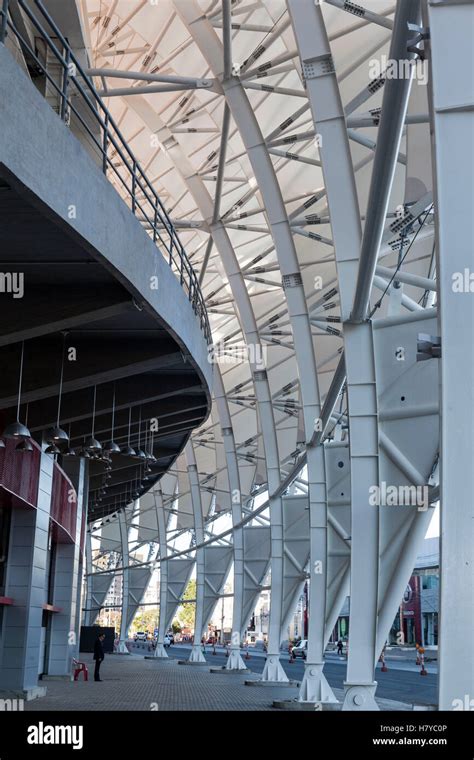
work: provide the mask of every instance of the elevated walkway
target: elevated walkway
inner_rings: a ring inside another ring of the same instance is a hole
[[[131,444],[153,456],[146,461],[147,481],[143,459],[123,455],[113,458],[110,472],[98,456],[91,456],[89,519],[106,516],[149,488],[169,467],[188,440],[191,430],[203,422],[209,413],[212,367],[208,360],[209,326],[197,279],[162,204],[98,98],[92,107],[100,147],[95,159],[72,132],[70,114],[86,85],[78,74],[55,110],[28,76],[34,51],[16,40],[13,26],[6,28],[9,47],[18,44],[16,55],[0,43],[0,225],[2,240],[0,252],[0,364],[2,368],[0,404],[2,428],[16,419],[20,345],[25,341],[24,369],[21,400],[23,417],[28,403],[28,428],[39,443],[46,429],[56,424],[62,355],[65,349],[60,425],[70,437],[69,451],[78,451],[92,433],[103,444],[112,439],[121,447]],[[81,106],[90,108],[95,95],[85,92]],[[72,59],[64,41],[61,62]],[[75,118],[78,123],[82,111],[76,108]]]

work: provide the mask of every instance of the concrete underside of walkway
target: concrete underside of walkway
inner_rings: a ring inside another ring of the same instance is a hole
[[[80,659],[86,662],[89,668],[89,682],[46,681],[47,696],[25,703],[25,710],[32,711],[214,711],[275,711],[272,705],[274,699],[288,700],[297,697],[298,689],[278,686],[264,688],[250,688],[243,683],[246,679],[257,678],[256,674],[242,673],[242,675],[212,674],[209,667],[195,668],[179,665],[176,660],[161,661],[148,660],[136,655],[125,657],[114,655],[107,656],[101,668],[102,682],[98,683],[93,681],[93,663],[91,654],[83,654]],[[407,710],[411,707],[403,703],[382,699],[377,701],[381,710]],[[343,695],[342,690],[336,689],[336,696],[340,701]]]

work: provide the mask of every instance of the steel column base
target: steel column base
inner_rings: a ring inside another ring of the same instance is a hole
[[[130,653],[126,645],[125,641],[119,641],[118,647],[116,653],[121,654],[125,654],[129,655]]]
[[[244,669],[227,669],[224,665],[220,668],[216,667],[210,669],[210,672],[214,674],[235,675],[244,675],[250,672],[250,670],[246,668]]]
[[[339,704],[323,672],[324,663],[310,663],[306,662],[303,680],[301,684],[298,700],[303,703],[307,702],[312,703],[328,703]]]
[[[279,655],[269,654],[266,660],[261,680],[263,682],[268,682],[287,683],[289,680],[280,662]]]
[[[225,668],[228,671],[247,671],[248,669],[245,664],[241,657],[239,649],[231,649]]]
[[[342,704],[338,702],[324,702],[302,701],[292,699],[294,700],[273,700],[273,707],[279,709],[290,711],[307,711],[311,712],[336,711],[340,711],[342,708]]]
[[[167,659],[168,659],[168,655],[165,648],[163,643],[157,643],[156,646],[153,656],[154,658]]]
[[[344,682],[345,692],[344,701],[342,707],[342,711],[380,711],[375,699],[375,692],[378,684],[375,681],[371,683],[363,683],[359,684]]]
[[[203,663],[207,664],[200,645],[193,645],[189,658],[187,662],[192,663]]]

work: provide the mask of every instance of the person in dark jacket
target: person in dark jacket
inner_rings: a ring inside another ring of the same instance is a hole
[[[103,642],[105,638],[105,634],[101,633],[98,637],[95,642],[94,647],[94,655],[93,659],[95,660],[94,681],[101,681],[100,674],[100,666],[104,658]]]

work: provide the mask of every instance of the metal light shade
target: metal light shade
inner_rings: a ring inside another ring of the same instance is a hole
[[[146,455],[147,462],[152,463],[156,463],[156,458],[152,452],[148,452],[147,450]]]
[[[80,457],[85,458],[91,458],[91,454],[86,450],[88,449],[82,448],[79,454]]]
[[[85,449],[94,454],[102,452],[102,446],[100,442],[92,436],[90,436],[84,445],[84,449]]]
[[[3,439],[0,439],[0,449],[7,447],[5,445],[5,441],[4,443]]]
[[[57,426],[47,429],[44,435],[45,439],[48,443],[63,444],[68,444],[69,438],[67,434],[64,430]]]
[[[105,445],[104,450],[107,453],[111,455],[117,455],[121,453],[120,447],[119,446],[116,442],[112,441],[110,441]]]
[[[142,460],[142,461],[146,460],[146,455],[144,451],[140,449],[138,449],[136,453],[136,458]]]
[[[122,446],[121,453],[122,455],[132,457],[136,457],[136,453],[134,449],[130,446],[128,445],[123,447]]]
[[[61,454],[61,449],[54,443],[50,444],[45,450],[46,453],[55,455],[56,454]]]
[[[28,428],[17,420],[13,423],[7,426],[3,432],[3,437],[11,439],[30,438],[31,434]]]
[[[15,448],[15,450],[24,453],[33,451],[33,446],[29,440],[22,440]]]

